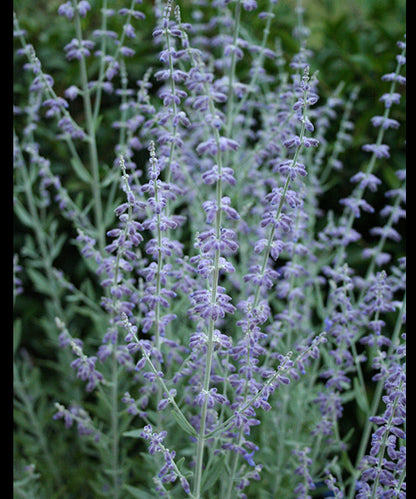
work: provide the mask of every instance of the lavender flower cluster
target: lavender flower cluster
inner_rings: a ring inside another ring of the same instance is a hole
[[[270,26],[279,14],[279,1],[229,0],[199,1],[187,8],[172,0],[149,2],[134,0],[116,10],[103,1],[70,0],[57,7],[58,22],[74,35],[63,47],[62,67],[76,68],[80,76],[66,89],[50,75],[15,13],[16,64],[22,65],[28,86],[27,102],[15,104],[14,146],[15,214],[27,234],[14,256],[14,300],[17,311],[29,285],[45,298],[40,341],[52,357],[43,361],[57,372],[52,382],[32,358],[25,339],[32,326],[23,315],[15,320],[14,371],[17,427],[33,438],[29,446],[20,435],[16,440],[19,471],[14,486],[19,498],[38,480],[46,497],[72,497],[77,492],[89,497],[291,498],[325,497],[373,498],[406,497],[405,261],[401,220],[405,218],[405,168],[390,156],[389,140],[400,142],[400,123],[393,112],[404,97],[406,40],[399,41],[395,70],[382,76],[387,92],[379,98],[384,111],[370,120],[377,133],[375,143],[361,145],[367,159],[353,170],[351,195],[340,199],[338,211],[325,211],[321,200],[340,170],[354,125],[350,118],[359,92],[356,87],[342,96],[338,90],[322,101],[319,81],[308,44],[310,31],[304,24],[302,2],[297,2],[293,37],[299,50],[287,58]],[[146,22],[153,26],[150,47],[156,61],[136,79],[129,72],[139,60],[137,49],[145,40]],[[382,187],[388,203],[380,212],[380,224],[361,235],[356,221],[376,212],[371,202]],[[254,18],[263,28],[260,43],[245,28]],[[394,178],[386,187],[382,173],[388,163]],[[55,148],[48,145],[46,129],[53,130]],[[64,260],[69,253],[73,259],[68,267]]]

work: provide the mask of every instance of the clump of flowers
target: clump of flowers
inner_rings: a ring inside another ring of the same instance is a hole
[[[28,91],[16,97],[14,141],[14,206],[18,223],[25,227],[13,260],[14,302],[17,308],[33,290],[46,299],[41,308],[15,318],[14,347],[17,453],[21,470],[41,470],[39,475],[23,473],[14,488],[23,497],[36,479],[47,496],[141,497],[225,497],[314,497],[317,493],[340,498],[406,497],[405,258],[402,245],[406,174],[403,166],[391,158],[389,140],[400,141],[400,122],[393,113],[404,97],[405,40],[399,42],[395,71],[381,77],[388,91],[379,98],[385,112],[370,119],[378,134],[374,143],[361,145],[368,159],[345,172],[341,161],[354,126],[351,118],[359,90],[322,97],[321,84],[308,43],[310,31],[304,23],[302,2],[297,3],[293,35],[297,52],[286,58],[271,28],[279,9],[278,0],[197,2],[188,8],[173,0],[150,2],[134,0],[116,10],[106,2],[71,1],[57,6],[60,25],[69,36],[63,45],[62,66],[79,76],[65,89],[57,74],[52,78],[15,13],[16,64],[21,66]],[[377,224],[363,231],[361,220],[377,215],[373,197],[380,191],[388,199]],[[351,195],[339,198],[336,183],[340,173],[351,178]],[[323,201],[325,191],[332,186],[340,206],[330,212]],[[245,29],[254,18],[263,31],[260,42]],[[388,187],[379,166],[390,160]],[[35,357],[39,348],[45,356],[38,361]]]

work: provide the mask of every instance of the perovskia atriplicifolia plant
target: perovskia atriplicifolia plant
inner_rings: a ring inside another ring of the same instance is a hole
[[[272,25],[281,8],[277,0],[218,0],[211,2],[138,1],[121,2],[73,0],[55,6],[63,52],[43,61],[17,11],[14,15],[15,67],[22,71],[14,98],[14,207],[17,228],[13,262],[14,304],[15,497],[29,498],[102,497],[173,498],[375,498],[406,497],[405,257],[402,238],[405,213],[405,169],[401,155],[390,156],[391,143],[402,145],[401,124],[394,111],[404,102],[405,37],[397,43],[393,70],[382,75],[385,92],[378,101],[384,110],[371,119],[368,136],[375,136],[375,143],[364,144],[352,171],[343,172],[353,185],[340,197],[337,184],[352,137],[354,109],[360,97],[359,85],[348,89],[342,82],[326,99],[320,98],[320,75],[315,69],[302,2],[294,5],[292,38],[297,51],[289,57]],[[321,200],[330,192],[338,199],[338,210],[326,209]],[[377,194],[387,201],[379,214],[371,204]],[[260,33],[246,28],[254,17]],[[372,225],[361,233],[366,216]],[[51,76],[48,63],[60,68]]]

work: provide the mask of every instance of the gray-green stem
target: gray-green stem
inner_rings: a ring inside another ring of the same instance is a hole
[[[97,237],[101,254],[104,254],[105,242],[105,228],[103,218],[103,213],[100,189],[100,179],[98,153],[97,149],[95,125],[90,96],[90,91],[88,85],[88,77],[86,63],[83,54],[80,61],[80,72],[82,93],[84,105],[85,118],[88,137],[89,158],[92,177],[92,183],[91,188],[94,201],[94,208]],[[80,16],[77,9],[75,7],[75,26],[77,39],[81,45],[82,35]]]

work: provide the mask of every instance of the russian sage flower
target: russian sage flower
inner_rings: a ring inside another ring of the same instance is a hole
[[[27,18],[22,29],[14,15],[14,40],[18,45],[15,70],[25,72],[18,82],[14,108],[14,212],[18,221],[13,264],[15,320],[13,357],[16,394],[16,444],[19,466],[39,466],[38,480],[46,494],[86,495],[188,497],[310,497],[406,497],[406,380],[405,376],[406,264],[403,245],[406,176],[400,151],[406,43],[399,41],[395,70],[382,75],[383,95],[373,101],[378,109],[368,123],[372,139],[363,144],[363,126],[354,127],[353,118],[362,108],[357,87],[343,82],[333,90],[310,69],[320,65],[310,47],[307,9],[298,1],[293,15],[291,58],[282,50],[290,41],[279,28],[281,9],[277,0],[223,0],[188,2],[133,0],[117,7],[104,1],[59,1],[55,13],[62,29],[54,32],[64,50],[42,63],[27,37],[31,35]],[[14,480],[17,495],[37,495],[31,481]],[[356,168],[350,176],[351,193],[345,192],[343,163]],[[49,402],[57,397],[52,418],[47,418]],[[58,465],[69,448],[68,468]],[[80,466],[73,474],[73,457]],[[70,431],[59,433],[59,423]],[[45,69],[54,66],[53,78]]]
[[[385,395],[381,398],[385,409],[383,414],[370,417],[370,421],[376,425],[372,435],[370,453],[364,456],[360,464],[361,476],[356,486],[357,490],[357,497],[405,497],[406,485],[405,481],[406,453],[405,441],[406,435],[404,427],[406,416],[406,386],[405,365],[402,361],[405,354],[405,346],[402,344],[395,348],[394,354],[389,358],[381,354],[374,360],[374,366],[380,370],[372,379],[382,381]]]

